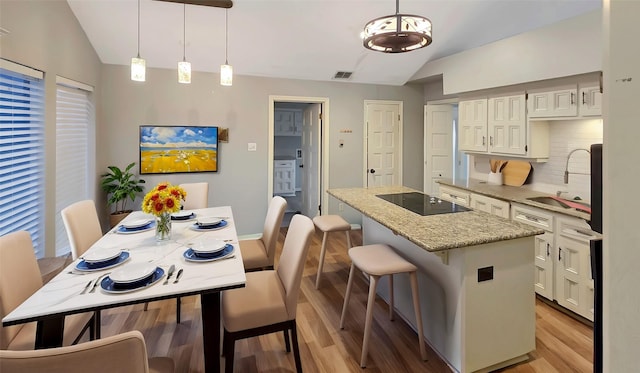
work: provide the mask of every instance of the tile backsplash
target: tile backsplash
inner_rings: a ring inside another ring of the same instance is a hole
[[[572,153],[568,164],[569,176],[569,183],[564,185],[564,174],[568,155],[575,149],[589,149],[591,144],[602,143],[603,135],[603,125],[601,119],[590,119],[588,120],[577,120],[551,121],[549,128],[549,137],[550,151],[549,160],[544,163],[532,163],[533,171],[531,182],[523,187],[553,194],[557,191],[563,191],[562,198],[571,198],[578,196],[586,201],[590,200],[590,154],[585,151],[579,150]],[[486,179],[489,171],[489,158],[500,158],[493,156],[475,156],[470,168],[470,177],[477,179]]]

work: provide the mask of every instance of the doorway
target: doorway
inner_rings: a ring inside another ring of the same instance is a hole
[[[328,133],[328,98],[277,96],[270,96],[269,137],[269,182],[268,195],[269,200],[276,195],[282,196],[287,202],[287,208],[282,226],[287,226],[294,214],[301,214],[312,218],[322,213],[322,206],[327,206],[327,194],[321,191],[325,190],[324,185],[328,185],[327,146],[324,134]]]

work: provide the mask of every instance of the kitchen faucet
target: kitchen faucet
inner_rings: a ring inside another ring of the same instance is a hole
[[[590,150],[583,148],[578,148],[573,150],[568,154],[564,173],[564,184],[568,184],[570,171],[569,173],[568,167],[569,161],[571,156],[574,152],[582,150],[585,151],[590,154]],[[574,174],[589,175],[590,173],[571,172],[571,174]]]

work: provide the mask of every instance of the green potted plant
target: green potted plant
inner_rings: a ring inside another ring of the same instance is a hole
[[[109,172],[101,175],[101,187],[107,194],[107,205],[111,208],[110,217],[110,225],[112,228],[128,215],[132,210],[127,208],[128,198],[133,202],[137,196],[143,192],[144,188],[142,185],[146,181],[135,177],[131,170],[134,166],[135,162],[131,163],[123,170],[116,166],[108,166]]]

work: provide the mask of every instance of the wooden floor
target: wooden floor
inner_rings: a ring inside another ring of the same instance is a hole
[[[349,267],[344,234],[331,234],[320,290],[315,289],[316,272],[322,235],[317,233],[312,243],[303,276],[297,312],[298,333],[304,372],[360,372],[360,358],[368,284],[359,275],[356,279],[344,330],[338,328]],[[140,305],[112,309],[102,312],[102,335],[107,336],[134,329],[139,330],[145,335],[149,356],[169,356],[173,358],[178,372],[203,372],[202,332],[199,297],[182,297],[182,323],[176,324],[174,299],[150,303],[147,311]],[[499,371],[503,372],[563,372],[592,372],[592,329],[537,299],[536,304],[536,350],[530,353],[527,361]],[[366,372],[451,372],[450,368],[429,348],[426,363],[420,359],[416,334],[398,317],[392,322],[387,319],[387,304],[378,298],[374,312],[374,323]],[[279,333],[236,342],[235,372],[295,372],[294,355],[285,353],[282,333]],[[360,230],[352,233],[353,245],[361,244]],[[278,247],[281,248],[286,229],[280,233]]]

